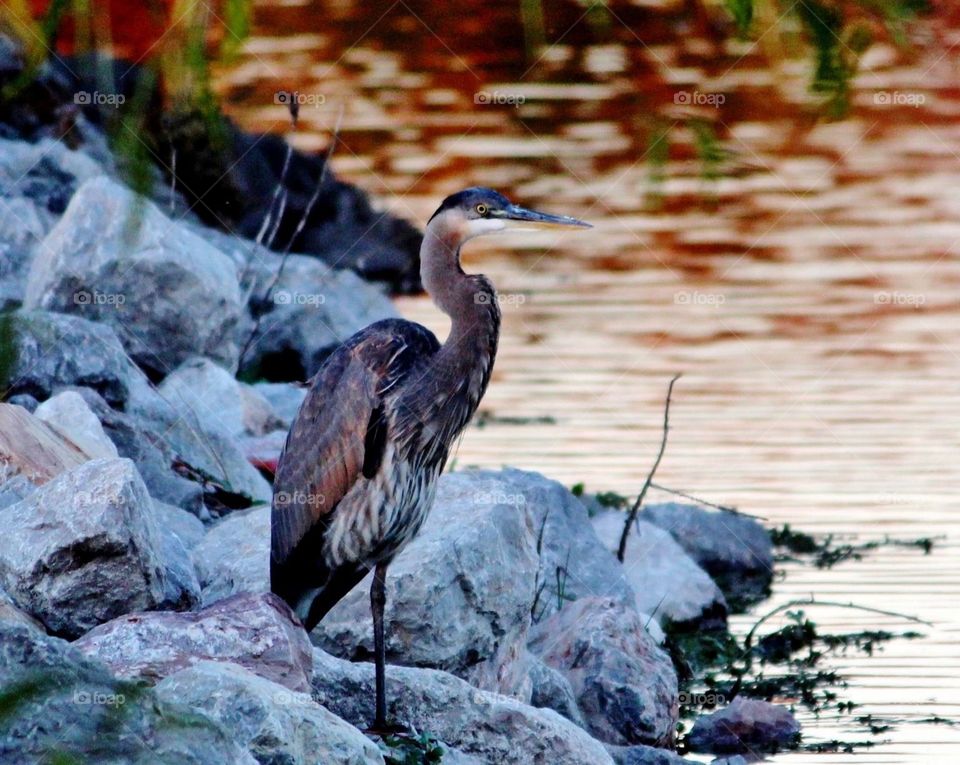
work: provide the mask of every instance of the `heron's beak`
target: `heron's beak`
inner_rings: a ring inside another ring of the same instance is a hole
[[[509,230],[536,230],[552,228],[592,228],[590,224],[572,217],[559,215],[553,215],[531,210],[515,205],[511,205],[495,215],[506,221]]]

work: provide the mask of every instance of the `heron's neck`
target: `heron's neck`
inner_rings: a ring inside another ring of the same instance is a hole
[[[492,285],[484,277],[465,274],[460,265],[459,252],[461,233],[455,229],[435,222],[427,228],[421,248],[421,278],[425,289],[439,309],[451,318],[451,329],[442,350],[446,357],[467,360],[489,356],[491,365],[496,349],[499,331],[499,309]]]
[[[450,318],[450,334],[445,345],[466,340],[472,335],[487,330],[492,317],[491,306],[496,309],[495,293],[487,280],[465,274],[460,266],[460,232],[441,225],[427,227],[420,250],[420,276],[424,288],[436,306]]]

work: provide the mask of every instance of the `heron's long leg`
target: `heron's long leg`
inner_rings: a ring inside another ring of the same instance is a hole
[[[375,658],[375,674],[376,698],[374,730],[386,730],[385,666],[385,650],[383,618],[386,598],[385,583],[387,567],[387,563],[381,563],[376,566],[371,587],[371,607],[373,619]]]

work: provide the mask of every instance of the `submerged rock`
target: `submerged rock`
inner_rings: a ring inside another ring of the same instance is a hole
[[[623,567],[624,572],[636,595],[636,608],[640,611],[654,616],[662,625],[681,624],[710,629],[724,628],[726,621],[726,605],[723,594],[707,573],[694,562],[666,530],[639,520],[630,531]],[[626,515],[617,511],[605,511],[592,518],[593,527],[609,551],[616,551]]]
[[[133,192],[102,175],[83,183],[71,200],[65,214],[39,247],[29,271],[24,306],[80,315],[112,326],[131,356],[144,368],[162,375],[193,354],[205,355],[235,365],[239,349],[236,334],[243,310],[236,268],[229,258],[178,223],[167,218],[151,202],[136,198]]]
[[[161,700],[184,705],[224,727],[235,741],[246,747],[258,763],[315,763],[319,765],[383,765],[383,758],[376,746],[357,729],[316,703],[308,692],[294,692],[284,686],[263,678],[236,664],[228,662],[201,661],[193,666],[179,671],[162,680],[156,687],[157,695]]]
[[[309,690],[312,658],[310,644],[302,627],[287,606],[278,598],[270,594],[255,595],[245,594],[223,600],[198,612],[189,613],[159,612],[129,614],[102,625],[83,636],[73,644],[85,654],[101,660],[118,676],[126,678],[142,678],[155,681],[206,659],[238,664],[293,691],[302,692]]]
[[[773,548],[768,531],[757,520],[734,513],[708,510],[695,505],[675,503],[646,506],[638,517],[668,531],[678,544],[710,575],[723,591],[732,608],[738,611],[768,596],[773,574]]]
[[[20,502],[1,509],[4,532],[0,537],[0,582],[19,606],[43,622],[49,632],[75,638],[97,625],[127,612],[157,608],[172,600],[187,606],[195,604],[197,593],[177,592],[169,570],[177,562],[167,558],[168,551],[153,516],[150,497],[133,464],[127,459],[93,460],[59,475]]]
[[[386,670],[388,718],[432,734],[461,752],[488,762],[521,765],[548,763],[552,765],[612,765],[612,759],[602,745],[580,728],[551,710],[534,708],[507,697],[475,689],[465,682],[443,671],[389,665]],[[350,663],[316,649],[314,653],[313,693],[318,702],[353,725],[364,728],[374,717],[374,666],[368,663]]]
[[[797,720],[785,707],[760,700],[739,696],[727,707],[697,719],[688,736],[688,744],[692,750],[719,754],[738,753],[747,753],[755,751],[771,752],[790,747],[799,740],[800,726]]]
[[[672,742],[678,717],[678,693],[677,678],[670,658],[646,631],[636,611],[610,599],[586,597],[569,604],[549,619],[537,625],[531,634],[530,649],[548,665],[560,671],[569,681],[588,729],[594,736],[607,743],[621,745],[638,744],[667,745]]]

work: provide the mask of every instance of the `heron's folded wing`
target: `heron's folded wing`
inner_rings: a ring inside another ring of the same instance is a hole
[[[381,454],[370,454],[371,450],[384,450],[386,442],[386,423],[382,396],[412,369],[426,345],[431,353],[439,345],[428,331],[411,323],[394,320],[382,323],[390,330],[373,325],[334,351],[317,373],[289,433],[275,476],[271,526],[272,531],[271,554],[275,563],[284,561],[309,531],[318,523],[323,523],[359,479],[380,464]],[[428,342],[422,342],[421,333],[429,334]]]

